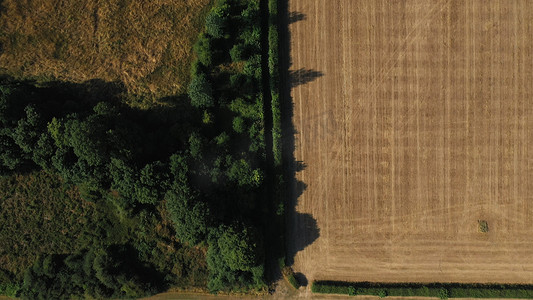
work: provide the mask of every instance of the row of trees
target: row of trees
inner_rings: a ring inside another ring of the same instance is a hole
[[[260,289],[264,287],[263,268],[264,264],[263,231],[260,215],[264,213],[265,189],[263,182],[265,162],[265,151],[261,61],[261,45],[260,8],[258,0],[245,1],[239,0],[218,0],[206,18],[206,27],[194,47],[197,57],[191,68],[192,78],[188,93],[193,106],[200,110],[204,116],[198,136],[193,137],[191,146],[197,145],[205,151],[190,151],[193,168],[187,170],[189,177],[184,174],[174,177],[182,179],[174,182],[174,186],[179,186],[176,182],[189,179],[197,183],[212,181],[207,189],[214,189],[204,197],[208,202],[202,201],[201,193],[182,188],[175,188],[168,204],[177,203],[181,206],[188,206],[190,220],[208,219],[213,221],[206,223],[199,222],[192,226],[178,226],[177,232],[187,229],[195,228],[194,232],[184,232],[184,237],[195,237],[191,242],[208,244],[207,261],[210,273],[208,287],[212,291],[236,289]],[[188,217],[174,213],[178,217],[176,225]],[[175,210],[169,206],[169,212]]]

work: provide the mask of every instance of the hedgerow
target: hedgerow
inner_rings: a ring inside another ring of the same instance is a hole
[[[533,297],[533,285],[518,285],[504,284],[500,285],[494,284],[470,284],[448,283],[434,283],[428,284],[408,283],[404,284],[384,283],[354,282],[317,281],[312,283],[312,292],[316,293],[329,294],[368,295],[383,297],[389,296],[430,297],[435,297],[443,299],[452,298],[521,298],[528,299]]]
[[[273,154],[275,166],[277,167],[281,166],[282,162],[281,128],[281,108],[279,86],[279,46],[278,17],[278,11],[277,0],[269,0],[269,30],[268,35],[269,53],[268,62],[270,78],[271,100],[273,124],[272,128],[273,148]]]

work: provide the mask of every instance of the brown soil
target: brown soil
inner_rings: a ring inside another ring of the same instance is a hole
[[[464,282],[533,283],[533,149],[533,69],[533,1],[483,1],[289,0],[290,16],[297,16],[289,26],[293,80],[294,124],[296,131],[295,159],[307,166],[295,176],[308,186],[297,200],[296,213],[312,215],[320,231],[317,239],[294,257],[294,272],[302,272],[310,283],[314,280],[378,281],[383,282]],[[309,220],[295,217],[289,239],[293,245],[305,244]],[[486,220],[490,229],[486,234],[478,232],[478,220]]]

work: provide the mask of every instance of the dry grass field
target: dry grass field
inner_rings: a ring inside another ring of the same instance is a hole
[[[31,77],[43,80],[63,80],[77,82],[98,78],[107,81],[119,81],[123,83],[130,94],[146,96],[161,97],[183,92],[189,79],[189,69],[192,57],[192,45],[195,41],[203,23],[205,14],[212,0],[152,0],[148,1],[126,0],[115,1],[103,0],[3,0],[0,18],[0,72],[18,77]]]
[[[294,270],[304,274],[308,280],[333,280],[399,282],[464,282],[533,283],[533,1],[525,0],[390,1],[386,0],[289,0],[289,10],[294,17],[290,26],[292,74],[323,74],[306,82],[295,82],[291,91],[294,104],[293,122],[296,130],[295,158],[307,166],[295,175],[308,186],[297,199],[296,211],[300,214],[310,214],[316,221],[320,231],[317,240],[295,255]],[[309,240],[310,218],[296,218],[289,227],[289,240],[293,247]],[[479,220],[487,221],[488,232],[480,233]]]

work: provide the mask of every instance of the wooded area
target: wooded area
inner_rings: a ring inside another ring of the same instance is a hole
[[[260,1],[219,0],[207,15],[205,28],[194,47],[197,57],[192,66],[188,96],[176,97],[164,106],[141,110],[123,104],[120,87],[95,80],[81,84],[52,82],[46,84],[2,78],[0,84],[0,164],[2,192],[0,196],[0,236],[10,244],[0,247],[0,288],[4,293],[30,299],[64,299],[85,295],[96,298],[139,297],[162,291],[170,287],[207,287],[210,292],[261,290],[265,288],[264,269],[265,256],[263,239],[270,192],[265,184],[266,156],[262,86]]]

